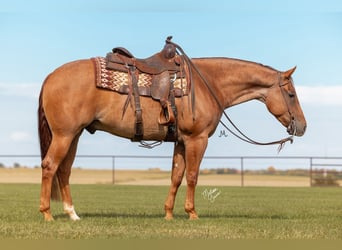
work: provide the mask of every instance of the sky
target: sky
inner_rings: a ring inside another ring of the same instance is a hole
[[[0,112],[1,116],[0,135],[0,155],[39,155],[39,148],[37,130],[37,109],[38,97],[41,85],[47,75],[61,65],[70,61],[97,56],[103,56],[114,47],[121,46],[128,48],[137,57],[147,57],[163,48],[165,37],[172,35],[173,41],[181,45],[190,57],[230,57],[253,61],[268,65],[281,71],[297,66],[293,78],[308,125],[306,135],[296,138],[293,144],[288,144],[278,155],[277,146],[258,146],[246,144],[231,136],[224,138],[218,136],[224,128],[219,125],[215,134],[210,138],[206,156],[324,156],[337,157],[342,156],[341,134],[342,116],[341,112],[342,102],[342,2],[337,0],[315,1],[306,0],[270,1],[265,0],[253,1],[244,0],[236,1],[212,0],[208,1],[190,0],[163,1],[159,0],[141,1],[137,0],[125,1],[88,0],[30,1],[13,0],[0,2]],[[265,141],[276,140],[287,136],[286,129],[282,127],[260,102],[252,101],[226,110],[230,117],[245,133],[256,140]],[[152,150],[140,148],[136,143],[98,131],[95,135],[84,133],[81,138],[78,150],[78,155],[172,155],[173,143],[165,143]],[[15,161],[11,158],[0,158],[0,162]]]

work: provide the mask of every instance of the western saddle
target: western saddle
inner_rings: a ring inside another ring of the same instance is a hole
[[[168,126],[168,134],[165,139],[165,141],[175,141],[177,128],[176,127],[176,120],[177,112],[175,104],[175,99],[173,91],[173,83],[177,77],[186,77],[189,85],[190,82],[188,70],[189,66],[185,62],[184,57],[178,53],[177,48],[181,48],[176,44],[171,42],[172,36],[167,37],[165,46],[161,51],[145,59],[140,59],[136,58],[126,49],[122,47],[113,48],[112,53],[108,53],[106,57],[107,61],[106,68],[127,73],[129,76],[129,84],[130,88],[123,113],[124,114],[133,93],[135,105],[135,135],[132,141],[141,141],[143,137],[143,128],[142,111],[140,103],[139,89],[138,84],[139,74],[143,73],[151,75],[152,81],[150,89],[150,96],[155,100],[159,100],[162,108],[158,120],[161,125]]]

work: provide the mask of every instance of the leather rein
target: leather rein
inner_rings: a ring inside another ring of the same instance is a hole
[[[208,81],[205,78],[200,71],[196,66],[186,54],[179,45],[173,42],[169,41],[171,43],[179,50],[184,57],[187,62],[196,72],[205,84],[211,94],[219,107],[228,121],[233,127],[237,131],[235,132],[230,128],[221,120],[220,121],[221,125],[229,131],[233,135],[243,141],[251,144],[258,145],[272,145],[279,144],[278,153],[282,150],[286,142],[290,141],[291,145],[293,142],[293,138],[296,133],[296,129],[294,117],[290,110],[290,106],[285,96],[286,95],[282,87],[289,83],[281,83],[281,76],[279,71],[278,73],[278,85],[280,89],[283,96],[284,102],[285,102],[289,113],[291,117],[291,122],[289,128],[293,126],[295,130],[293,135],[279,140],[268,142],[259,142],[250,138],[237,127],[225,111],[224,107],[222,106],[215,93]],[[194,113],[194,92],[193,87],[191,87],[192,109]],[[193,86],[195,84],[190,84]],[[192,80],[191,78],[191,82],[193,82]]]

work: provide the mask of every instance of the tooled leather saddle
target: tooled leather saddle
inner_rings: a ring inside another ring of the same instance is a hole
[[[124,108],[123,115],[133,94],[135,105],[135,135],[132,141],[141,141],[143,137],[143,126],[142,111],[140,103],[140,95],[147,96],[151,96],[154,100],[158,100],[161,105],[161,110],[158,121],[162,125],[168,126],[168,133],[164,141],[175,141],[176,137],[176,123],[177,112],[175,104],[175,95],[173,83],[178,78],[185,78],[189,86],[190,80],[187,62],[177,50],[178,46],[171,41],[172,36],[168,36],[163,50],[145,59],[136,58],[126,49],[122,47],[113,48],[112,52],[107,54],[106,59],[106,68],[108,69],[127,73],[130,76],[127,91],[128,96]],[[150,88],[140,88],[138,85],[139,77],[143,73],[151,76],[151,84]]]

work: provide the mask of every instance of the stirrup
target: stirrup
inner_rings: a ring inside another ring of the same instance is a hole
[[[158,121],[160,125],[167,125],[171,124],[175,122],[175,118],[170,102],[166,102],[166,104],[162,109],[160,113]]]

